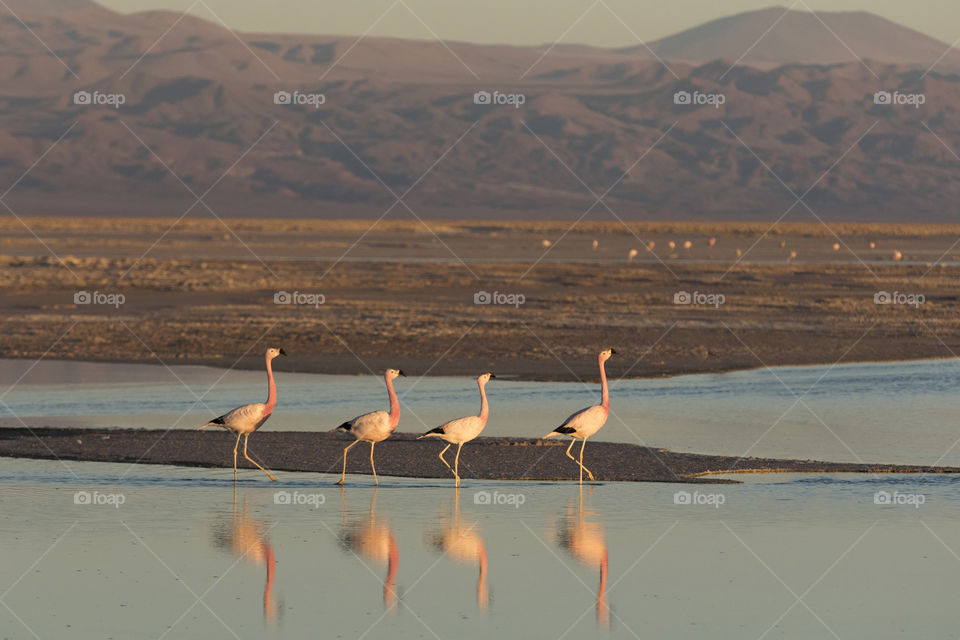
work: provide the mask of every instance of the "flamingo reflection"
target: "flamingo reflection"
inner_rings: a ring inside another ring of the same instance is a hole
[[[489,598],[487,583],[487,550],[476,523],[465,525],[461,522],[459,507],[459,487],[455,491],[453,520],[431,537],[430,542],[435,549],[464,564],[473,565],[478,565],[479,571],[476,590],[478,608],[484,612],[488,609]]]
[[[597,516],[596,512],[583,510],[583,491],[581,487],[579,503],[576,511],[569,505],[565,515],[558,523],[555,535],[559,545],[584,565],[599,568],[599,583],[596,607],[597,623],[604,627],[609,627],[610,611],[606,596],[608,573],[608,551],[603,528],[599,522],[587,519],[588,516]],[[588,492],[592,494],[594,487],[590,487]]]
[[[214,540],[218,548],[225,549],[248,563],[256,565],[266,565],[266,575],[263,602],[265,620],[272,621],[276,619],[278,607],[273,597],[276,563],[274,550],[267,536],[268,527],[262,522],[249,518],[247,514],[247,501],[244,497],[242,510],[238,513],[236,492],[235,491],[234,496],[232,520],[221,523],[214,531]]]
[[[397,593],[396,582],[399,560],[399,551],[397,542],[392,529],[386,521],[375,517],[375,503],[377,491],[375,487],[371,497],[368,517],[348,523],[347,517],[345,491],[341,489],[343,509],[343,531],[341,535],[341,542],[343,546],[363,559],[382,564],[387,563],[387,574],[384,580],[384,605],[387,610],[393,609],[397,603]]]

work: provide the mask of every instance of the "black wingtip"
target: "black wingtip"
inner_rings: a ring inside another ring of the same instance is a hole
[[[335,431],[346,432],[347,432],[351,431],[352,427],[352,422],[349,422],[349,421],[342,424],[335,429]]]
[[[425,437],[431,434],[441,434],[445,433],[443,427],[437,427],[425,433],[418,437],[418,439],[421,438]]]
[[[553,432],[564,435],[568,435],[573,433],[577,430],[573,428],[565,426],[561,426],[556,428]]]
[[[224,425],[225,423],[223,417],[217,417],[216,419],[210,420],[208,424],[213,424]]]

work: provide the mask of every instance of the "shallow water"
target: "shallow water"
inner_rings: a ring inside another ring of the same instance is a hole
[[[601,483],[579,490],[576,484],[467,481],[457,496],[449,481],[383,478],[377,491],[368,476],[352,477],[342,491],[332,475],[281,473],[273,485],[258,471],[243,471],[235,493],[231,470],[0,458],[0,636],[7,638],[457,637],[605,638],[942,637],[955,635],[960,616],[953,605],[953,577],[960,568],[960,504],[954,475],[743,475],[737,485]],[[612,390],[614,415],[601,433],[604,439],[657,444],[678,450],[844,460],[958,464],[955,389],[960,381],[960,360],[777,369],[616,382]],[[0,360],[0,397],[5,423],[188,428],[265,392],[262,372],[220,371],[213,368],[44,362],[29,370],[30,362]],[[386,400],[377,378],[280,374],[280,405],[267,429],[324,429]],[[596,401],[597,384],[496,381],[489,385],[493,410],[489,435],[541,435],[574,409]],[[411,431],[477,409],[472,379],[408,378],[397,383],[404,400],[403,429]]]
[[[777,368],[650,380],[618,380],[611,383],[612,416],[595,439],[639,443],[690,452],[894,463],[960,465],[960,428],[955,417],[960,413],[960,359]],[[0,425],[47,425],[162,428],[192,428],[238,405],[263,399],[267,393],[263,371],[225,371],[208,367],[113,364],[42,361],[0,360]],[[279,373],[279,407],[263,429],[324,431],[364,411],[387,407],[382,380],[377,377]],[[599,384],[511,381],[505,376],[488,384],[492,414],[484,435],[536,437],[544,435],[573,411],[599,401]],[[475,413],[480,408],[476,385],[472,378],[400,378],[396,384],[402,403],[401,431],[425,431],[451,418]]]
[[[633,637],[746,638],[775,637],[946,637],[956,632],[957,621],[953,584],[960,562],[960,502],[952,478],[944,476],[744,476],[744,485],[697,486],[691,501],[711,504],[675,504],[675,492],[695,489],[685,485],[616,483],[585,486],[582,497],[574,483],[467,482],[458,496],[447,482],[385,479],[375,493],[368,478],[354,478],[345,491],[333,486],[334,476],[284,473],[278,485],[244,471],[235,500],[230,471],[140,466],[116,484],[128,465],[3,459],[0,481],[0,600],[3,637],[154,638],[204,637],[529,638]],[[923,496],[923,504],[875,505],[878,490],[894,496]]]

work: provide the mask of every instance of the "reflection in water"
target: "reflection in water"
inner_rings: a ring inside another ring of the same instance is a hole
[[[361,558],[381,564],[387,563],[387,573],[384,583],[384,605],[387,610],[393,609],[397,603],[396,579],[399,561],[399,549],[393,530],[385,520],[376,520],[375,515],[375,503],[377,491],[375,487],[371,497],[368,517],[348,522],[345,491],[341,486],[341,493],[343,508],[343,531],[341,535],[341,544]]]
[[[487,610],[489,599],[487,584],[487,553],[486,548],[476,522],[465,527],[461,521],[459,509],[459,488],[456,488],[454,500],[454,512],[452,522],[444,523],[445,518],[441,518],[439,531],[431,537],[430,541],[436,549],[457,561],[466,564],[479,566],[479,574],[477,582],[477,603],[479,608],[483,613]]]
[[[214,529],[214,539],[217,547],[229,551],[239,558],[256,565],[266,565],[266,575],[263,603],[264,616],[267,621],[274,621],[277,616],[278,607],[273,597],[273,590],[275,578],[275,553],[266,534],[268,527],[262,522],[248,518],[247,513],[247,501],[245,496],[242,509],[238,515],[236,486],[234,492],[232,519],[221,523]]]
[[[583,507],[583,489],[581,486],[578,506],[575,512],[570,504],[566,514],[558,523],[555,535],[559,545],[585,565],[599,568],[600,574],[596,608],[598,624],[608,628],[610,615],[609,605],[606,600],[606,592],[608,573],[608,551],[603,527],[599,522],[586,519],[590,516],[597,517],[597,512],[589,510],[585,511]],[[589,487],[588,499],[595,487]]]

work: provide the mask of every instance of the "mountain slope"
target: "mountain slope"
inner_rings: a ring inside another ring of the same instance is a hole
[[[17,12],[64,63],[13,18],[0,19],[0,192],[17,182],[5,201],[19,214],[179,215],[213,184],[206,202],[220,215],[380,216],[410,185],[417,185],[403,201],[419,215],[576,218],[593,205],[597,194],[616,184],[603,201],[624,219],[693,218],[776,219],[795,199],[765,164],[797,194],[816,184],[804,201],[826,219],[953,219],[960,192],[955,151],[960,151],[960,76],[936,70],[924,76],[916,64],[871,64],[879,79],[856,61],[833,65],[729,66],[729,62],[669,63],[676,77],[660,64],[629,53],[581,47],[546,49],[447,43],[390,39],[231,33],[218,24],[188,15],[163,35],[180,16],[165,11],[123,15],[81,2],[74,12],[31,10]],[[874,104],[874,93],[881,90],[924,95],[920,107]],[[475,104],[477,90],[522,95],[523,104]],[[674,103],[676,92],[723,95],[722,106]],[[277,104],[276,91],[325,96],[322,104]],[[77,90],[96,96],[123,95],[123,105],[75,103]],[[796,204],[787,220],[811,220],[813,214]],[[596,205],[589,216],[606,219],[612,214]],[[389,215],[410,216],[401,204]],[[190,215],[210,215],[201,204]]]

